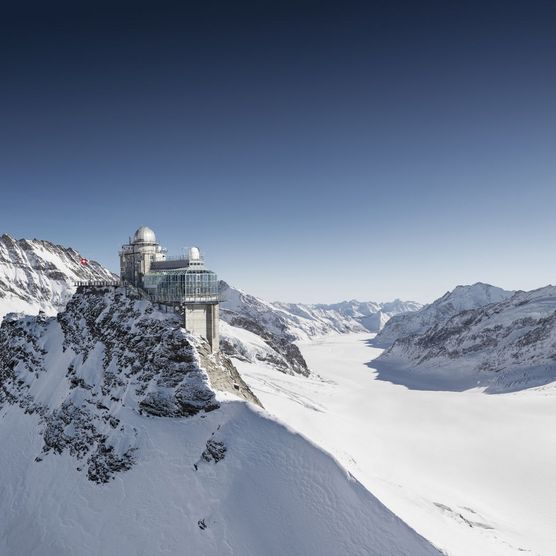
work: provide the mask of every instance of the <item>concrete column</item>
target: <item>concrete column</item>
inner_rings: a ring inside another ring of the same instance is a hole
[[[219,351],[219,308],[218,304],[186,304],[183,311],[184,317],[184,326],[187,331],[193,334],[201,336],[206,339],[209,343],[213,352]]]

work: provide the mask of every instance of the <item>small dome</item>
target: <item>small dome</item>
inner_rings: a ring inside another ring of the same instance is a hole
[[[135,232],[132,243],[156,243],[156,237],[154,231],[148,227],[142,226]]]
[[[200,251],[199,248],[195,247],[191,247],[189,250],[189,260],[197,261],[201,259]]]

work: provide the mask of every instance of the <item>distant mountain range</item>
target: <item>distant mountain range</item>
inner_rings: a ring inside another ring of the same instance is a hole
[[[310,372],[304,359],[294,342],[332,333],[365,332],[377,332],[392,316],[402,312],[417,310],[422,306],[415,302],[406,302],[398,300],[387,303],[348,301],[330,305],[316,305],[269,302],[221,282],[220,290],[223,301],[221,305],[221,318],[224,322],[221,328],[222,349],[229,355],[248,361],[263,360],[285,373],[306,375]]]
[[[351,300],[332,304],[309,304],[276,302],[272,304],[277,310],[284,310],[291,322],[291,330],[301,339],[321,334],[327,334],[331,332],[379,332],[390,318],[401,313],[413,312],[422,308],[421,304],[411,301],[402,301],[397,299],[391,302],[380,302]]]

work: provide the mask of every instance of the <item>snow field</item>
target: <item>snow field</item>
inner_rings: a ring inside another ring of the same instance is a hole
[[[41,449],[37,417],[24,415],[19,408],[11,406],[0,413],[4,457],[0,469],[0,510],[3,517],[0,538],[0,554],[7,556],[92,556],[105,555],[140,556],[188,554],[210,556],[279,556],[336,555],[370,556],[415,556],[438,554],[435,550],[383,506],[328,455],[306,440],[243,402],[224,401],[221,410],[185,419],[145,418],[123,408],[119,417],[137,430],[139,458],[136,465],[107,484],[99,485],[86,480],[76,469],[80,463],[66,454],[34,461]],[[206,462],[200,457],[207,439],[213,436],[227,446],[225,458],[217,464]]]
[[[390,509],[437,546],[454,556],[493,556],[519,554],[551,556],[556,545],[556,438],[551,424],[556,423],[556,389],[549,387],[510,394],[488,395],[478,391],[456,392],[410,390],[404,387],[375,379],[375,372],[366,365],[382,351],[368,346],[371,334],[336,335],[300,344],[302,353],[317,376],[308,378],[282,375],[262,364],[236,363],[242,375],[268,410],[330,452]]]

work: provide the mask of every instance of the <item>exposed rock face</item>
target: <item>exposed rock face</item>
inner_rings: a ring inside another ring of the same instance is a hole
[[[262,407],[261,402],[244,381],[228,356],[221,352],[215,354],[211,352],[210,347],[206,342],[197,340],[196,348],[200,358],[202,368],[206,371],[210,379],[211,387],[217,390],[231,393],[253,403]]]
[[[125,422],[121,415],[128,411],[160,417],[182,417],[210,411],[219,407],[205,370],[201,368],[201,358],[208,359],[208,352],[201,357],[196,347],[198,341],[183,330],[177,315],[159,312],[148,302],[128,288],[126,296],[121,288],[82,288],[68,303],[65,311],[54,317],[45,316],[18,318],[9,315],[0,326],[0,404],[17,404],[27,412],[39,414],[43,428],[44,454],[67,452],[78,460],[86,460],[88,478],[97,482],[106,482],[117,472],[129,469],[134,461],[136,430]],[[227,360],[224,365],[214,356],[209,367],[219,383],[225,385],[237,395],[243,395],[252,401],[258,402]]]
[[[392,367],[388,376],[396,380],[395,368],[399,369],[398,379],[403,382],[410,374],[415,385],[422,379],[423,385],[456,390],[474,387],[483,387],[489,392],[504,392],[542,385],[556,380],[556,287],[550,286],[531,292],[518,292],[509,299],[480,308],[462,312],[443,322],[432,326],[422,334],[410,336],[400,339],[378,359],[377,363]]]
[[[42,240],[16,240],[8,235],[1,235],[0,240],[0,320],[7,312],[22,312],[35,315],[41,310],[52,316],[62,309],[75,291],[74,282],[91,280],[108,281],[118,278],[95,261],[90,261],[88,265],[80,265],[81,255],[72,248],[67,248]]]
[[[381,331],[376,336],[374,344],[380,347],[390,347],[397,339],[423,333],[432,326],[442,324],[452,317],[466,310],[474,309],[509,299],[515,293],[483,283],[477,283],[470,286],[458,286],[454,289],[432,303],[415,312],[397,315],[388,320]]]

